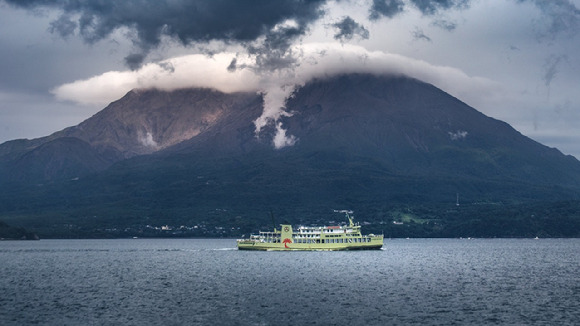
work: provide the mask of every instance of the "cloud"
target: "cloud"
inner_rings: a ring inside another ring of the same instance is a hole
[[[457,27],[457,23],[455,22],[444,19],[437,19],[432,22],[433,27],[434,26],[436,26],[447,31],[454,31]]]
[[[492,81],[478,77],[472,77],[455,68],[432,65],[427,62],[380,51],[370,51],[356,45],[329,43],[309,43],[291,47],[291,51],[299,53],[297,65],[293,69],[281,70],[268,73],[254,69],[256,57],[230,53],[222,53],[211,56],[201,55],[190,55],[170,59],[157,63],[150,63],[135,71],[113,71],[88,79],[62,85],[52,90],[58,99],[87,104],[107,103],[117,99],[133,88],[157,88],[167,90],[192,87],[212,88],[225,92],[260,92],[264,94],[264,107],[262,116],[255,121],[257,135],[265,125],[272,125],[277,131],[274,141],[277,148],[292,145],[297,140],[291,135],[287,135],[279,121],[280,117],[293,115],[285,110],[285,103],[295,90],[314,78],[325,78],[340,74],[351,73],[366,73],[384,75],[404,75],[431,83],[456,96],[468,101],[472,100],[476,102],[483,97],[487,97],[498,92],[500,87]]]
[[[423,14],[426,15],[434,15],[442,11],[452,9],[466,9],[472,0],[410,0],[409,3]],[[377,20],[383,17],[392,18],[404,11],[408,4],[402,0],[373,0],[369,12],[369,20]]]
[[[460,9],[464,9],[468,7],[471,1],[472,0],[410,0],[412,4],[420,10],[423,14],[428,15],[432,15],[442,10],[455,9],[455,8]]]
[[[327,0],[280,0],[274,1],[268,0],[246,1],[230,0],[224,1],[160,0],[92,1],[86,0],[72,1],[50,0],[5,0],[9,5],[32,10],[40,8],[61,10],[62,15],[51,24],[51,30],[66,38],[76,32],[86,43],[93,44],[108,37],[117,30],[126,28],[134,31],[132,41],[139,51],[126,57],[127,64],[134,69],[139,67],[150,50],[159,46],[163,37],[167,36],[185,45],[208,42],[213,40],[242,43],[254,41],[264,36],[270,40],[275,37],[272,33],[276,26],[288,20],[295,22],[296,28],[284,31],[283,36],[291,39],[304,33],[309,25],[323,15],[322,7]],[[275,40],[268,43],[270,51],[278,45],[287,46],[283,41],[277,44]]]
[[[459,130],[455,132],[448,132],[448,134],[451,140],[455,141],[465,139],[469,133],[466,131]]]
[[[552,1],[538,0],[516,0],[520,3],[532,3],[542,11],[543,15],[540,19],[536,21],[536,34],[538,40],[541,41],[545,40],[552,41],[560,35],[564,35],[568,37],[575,37],[580,29],[580,9],[573,3],[568,0],[556,0]]]
[[[211,56],[197,54],[173,58],[156,63],[149,63],[134,71],[112,71],[84,80],[80,80],[58,86],[51,91],[59,100],[72,101],[80,104],[95,105],[105,105],[121,97],[133,88],[156,88],[167,90],[195,87],[210,87],[224,92],[255,91],[259,89],[259,80],[257,74],[248,69],[241,69],[230,71],[226,69],[235,57],[234,53],[221,53]],[[244,63],[241,59],[237,61]]]
[[[414,27],[416,28],[411,32],[414,39],[417,40],[423,40],[429,42],[431,42],[432,41],[430,37],[426,35],[422,29],[418,27]]]
[[[71,20],[71,17],[67,15],[61,15],[59,18],[50,23],[50,27],[49,30],[51,33],[55,33],[66,39],[67,38],[75,33],[75,29],[77,28],[77,23]]]
[[[265,33],[263,37],[246,45],[249,55],[254,56],[254,60],[253,69],[265,72],[269,72],[277,70],[293,68],[297,62],[296,54],[292,49],[292,45],[296,39],[305,33],[305,27],[299,25],[295,20],[289,20],[277,25],[272,29]]]
[[[281,148],[289,146],[293,146],[296,142],[297,140],[295,136],[286,134],[286,130],[282,127],[282,122],[277,122],[276,127],[276,133],[273,140],[274,147],[277,149],[281,149]]]
[[[52,0],[3,0],[12,6],[29,10],[47,9],[59,12],[60,16],[50,23],[49,31],[65,38],[77,35],[89,44],[94,44],[112,36],[117,31],[129,31],[124,33],[131,41],[135,49],[124,58],[126,65],[131,69],[136,70],[143,65],[149,53],[160,46],[163,39],[171,39],[185,46],[204,44],[215,41],[231,44],[239,44],[245,47],[248,52],[256,56],[255,65],[264,69],[282,69],[293,66],[296,60],[295,53],[291,52],[292,45],[309,31],[309,26],[325,15],[324,7],[331,3],[341,4],[330,0],[263,0],[249,1],[227,0],[216,1],[196,0],[134,0],[118,1],[108,0],[100,1],[80,0],[74,1]],[[416,8],[426,15],[434,15],[444,10],[467,7],[470,0],[411,0],[407,2],[400,0],[374,0],[366,4],[369,8],[369,19],[374,20],[384,17],[391,18],[401,13],[409,6]],[[364,39],[369,39],[369,31],[363,26],[348,16],[341,21],[332,25],[340,31],[334,37],[340,40],[349,40],[356,35]],[[452,28],[453,25],[445,24],[442,28]]]
[[[383,17],[391,18],[403,11],[405,5],[402,0],[373,0],[369,12],[369,20],[377,20]]]
[[[291,94],[295,85],[299,86],[314,78],[323,78],[345,73],[364,73],[405,75],[431,83],[457,96],[476,89],[480,92],[484,92],[496,89],[498,85],[492,81],[484,78],[469,76],[457,68],[433,65],[423,61],[381,51],[369,51],[360,46],[346,44],[324,43],[308,43],[294,46],[292,51],[300,53],[299,64],[295,69],[283,72],[263,73],[253,69],[254,64],[252,56],[245,56],[234,53],[222,53],[211,56],[196,54],[167,59],[158,63],[150,63],[135,71],[112,71],[87,79],[65,84],[52,90],[58,99],[85,104],[106,104],[118,98],[134,88],[157,88],[167,90],[192,87],[201,87],[214,88],[223,92],[256,91],[271,90],[272,86],[281,89],[280,94]],[[237,69],[230,69],[232,62],[236,62]]]
[[[545,70],[545,73],[543,79],[545,83],[545,86],[549,88],[552,82],[559,72],[558,67],[563,60],[565,61],[568,58],[564,55],[556,56],[553,55],[546,59],[546,62],[544,66]]]
[[[356,34],[362,39],[369,39],[369,31],[362,25],[358,23],[350,17],[346,16],[340,21],[336,23],[332,24],[332,26],[339,30],[334,36],[334,39],[343,41],[346,40],[351,40]]]

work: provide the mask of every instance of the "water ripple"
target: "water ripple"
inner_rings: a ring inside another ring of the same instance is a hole
[[[432,239],[386,240],[384,250],[357,252],[252,252],[235,250],[235,240],[66,240],[0,243],[0,318],[2,325],[272,325],[280,324],[311,325],[448,325],[483,324],[516,325],[574,325],[580,318],[580,287],[576,279],[580,273],[579,240],[476,240]]]

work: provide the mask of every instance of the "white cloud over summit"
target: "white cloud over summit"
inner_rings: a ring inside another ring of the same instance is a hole
[[[232,70],[227,69],[234,57],[240,63],[241,55],[234,53],[221,53],[211,56],[199,54],[176,57],[156,63],[150,63],[135,71],[111,71],[86,79],[64,84],[55,88],[51,91],[58,99],[84,104],[92,104],[105,105],[119,98],[132,89],[153,88],[168,90],[197,87],[213,88],[226,93],[234,92],[257,91],[266,92],[273,88],[279,89],[294,85],[301,85],[314,78],[322,78],[347,73],[363,73],[405,75],[430,83],[460,98],[469,97],[472,92],[494,92],[499,90],[499,84],[489,79],[468,75],[457,68],[433,65],[424,61],[379,51],[369,51],[358,45],[341,45],[334,43],[311,43],[298,46],[295,51],[301,53],[299,65],[295,68],[269,73],[252,69],[255,64],[249,56],[243,63],[244,68]]]
[[[155,88],[165,90],[196,87],[211,88],[224,92],[262,92],[265,98],[263,115],[255,122],[257,132],[269,122],[277,126],[278,134],[275,140],[276,147],[282,147],[293,144],[291,135],[285,136],[285,132],[277,120],[282,116],[291,114],[284,111],[285,100],[294,90],[314,78],[323,78],[346,73],[366,73],[386,75],[405,75],[430,83],[467,102],[479,103],[482,94],[491,94],[501,92],[498,84],[485,78],[469,76],[456,68],[432,65],[424,61],[379,51],[369,51],[361,46],[331,43],[309,43],[295,47],[293,51],[299,54],[299,63],[294,67],[273,72],[266,72],[256,68],[251,56],[232,53],[221,53],[211,56],[196,54],[167,59],[157,63],[150,63],[135,71],[112,71],[87,79],[65,84],[57,87],[52,91],[57,98],[82,104],[95,104],[103,106],[119,98],[132,89],[139,88]],[[235,69],[228,69],[234,57],[239,68]]]

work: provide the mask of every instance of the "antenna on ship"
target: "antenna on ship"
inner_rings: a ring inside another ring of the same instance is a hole
[[[273,224],[274,230],[275,233],[276,231],[276,225],[274,215],[271,209],[270,211],[270,216]]]
[[[334,210],[334,212],[343,213],[345,213],[347,218],[348,218],[349,222],[349,224],[351,227],[354,226],[353,220],[349,214],[353,214],[353,211],[351,210]]]

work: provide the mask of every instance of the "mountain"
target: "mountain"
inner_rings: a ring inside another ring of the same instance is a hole
[[[475,216],[482,208],[509,205],[577,200],[580,196],[580,161],[527,138],[505,123],[486,116],[433,86],[411,78],[362,74],[352,74],[313,80],[296,90],[286,103],[286,110],[292,115],[281,119],[287,134],[296,138],[296,144],[275,150],[271,142],[277,129],[271,123],[256,136],[254,121],[261,115],[263,100],[260,94],[250,93],[227,94],[207,89],[187,89],[170,92],[158,90],[135,90],[79,125],[40,139],[11,141],[0,145],[0,173],[4,179],[0,207],[0,217],[16,225],[15,220],[28,227],[54,231],[54,225],[70,225],[93,232],[105,226],[128,229],[153,224],[232,226],[248,230],[267,223],[269,209],[290,222],[326,221],[332,209],[349,208],[361,213],[370,221],[409,220],[442,236],[446,219],[461,223],[457,216]],[[455,213],[458,197],[461,201],[461,212]]]
[[[241,93],[227,94],[207,89],[191,89],[168,92],[153,90],[133,90],[92,117],[78,125],[39,139],[10,141],[0,145],[0,172],[4,170],[3,179],[17,183],[42,183],[55,180],[73,178],[104,170],[118,161],[139,155],[150,154],[194,137],[198,135],[234,111],[241,111],[252,101],[260,101],[256,94]]]

